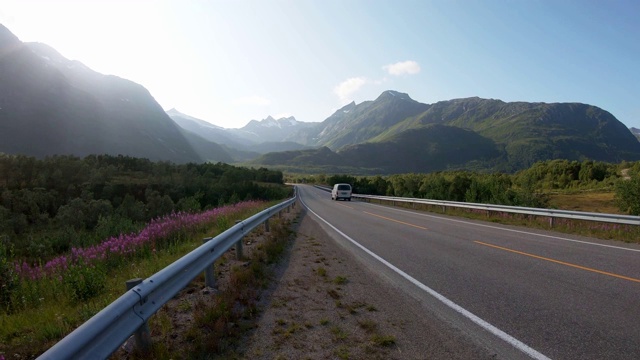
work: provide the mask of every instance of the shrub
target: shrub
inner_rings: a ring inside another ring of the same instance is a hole
[[[4,311],[9,312],[13,310],[12,296],[14,291],[19,285],[19,278],[16,273],[14,268],[9,261],[11,254],[11,249],[7,249],[7,247],[0,238],[0,305]]]
[[[102,266],[96,265],[88,265],[81,263],[70,266],[64,277],[64,284],[68,287],[72,300],[80,302],[90,299],[100,294],[105,289],[107,277],[106,272]]]

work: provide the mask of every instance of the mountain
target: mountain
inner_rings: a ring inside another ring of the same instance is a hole
[[[347,146],[338,151],[343,164],[351,164],[356,167],[369,168],[380,167],[388,173],[424,172],[438,171],[448,169],[473,168],[481,168],[491,164],[502,155],[501,151],[494,141],[469,130],[445,125],[435,124],[423,128],[411,129],[398,134],[383,142],[375,143],[365,143]]]
[[[640,141],[640,129],[638,129],[634,127],[630,128],[630,130],[635,137]]]
[[[316,170],[356,172],[369,174],[384,173],[417,172],[437,171],[447,169],[455,169],[477,163],[476,167],[481,167],[490,162],[501,154],[496,144],[491,140],[485,138],[471,131],[443,125],[432,125],[419,129],[412,129],[395,136],[388,141],[380,143],[365,143],[347,146],[338,151],[334,152],[327,147],[316,149],[283,152],[266,154],[254,161],[263,165],[274,166],[285,164],[290,168],[298,168],[310,167]]]
[[[236,161],[235,157],[232,154],[233,152],[221,145],[207,140],[199,135],[185,129],[180,128],[180,131],[189,144],[203,161],[207,162],[216,163],[220,162],[227,163],[231,163]],[[257,153],[247,159],[255,158],[258,154]]]
[[[175,109],[171,109],[166,112],[181,128],[216,143],[221,144],[234,161],[245,161],[253,159],[265,153],[305,149],[310,148],[294,141],[285,140],[298,131],[309,128],[312,124],[297,121],[294,117],[282,118],[277,120],[270,116],[261,121],[252,120],[245,127],[238,129],[228,129],[217,126],[203,120],[182,113]]]
[[[184,114],[175,109],[171,109],[166,112],[169,117],[182,128],[199,135],[206,140],[238,149],[244,149],[250,144],[245,140],[232,133],[226,129],[215,125],[203,120]]]
[[[306,145],[326,146],[334,150],[346,145],[362,143],[378,135],[399,122],[409,117],[417,115],[428,109],[429,105],[420,103],[412,99],[406,94],[390,90],[384,92],[374,101],[368,101],[357,105],[353,102],[340,109],[320,124],[314,128],[306,138],[312,140]]]
[[[66,59],[51,47],[38,43],[23,43],[4,26],[0,25],[0,108],[0,152],[41,157],[57,154],[70,154],[80,156],[92,154],[119,154],[180,163],[202,161],[202,157],[196,153],[177,125],[173,122],[145,88],[138,84],[115,76],[99,74],[79,62]]]
[[[269,116],[262,120],[251,120],[248,124],[241,128],[237,129],[228,129],[229,132],[250,142],[256,144],[266,142],[276,143],[277,142],[291,141],[295,142],[296,134],[301,131],[311,128],[317,124],[313,123],[303,122],[297,120],[293,117],[282,118],[278,119]]]
[[[536,161],[551,159],[583,160],[588,159],[610,162],[640,159],[640,144],[623,124],[608,112],[592,105],[577,103],[531,103],[521,102],[507,103],[499,100],[481,99],[476,97],[439,102],[417,117],[406,119],[371,141],[385,141],[387,137],[412,128],[418,128],[431,124],[440,124],[459,127],[471,130],[482,136],[492,140],[502,147],[506,157],[505,170],[515,170],[528,167]]]
[[[311,149],[311,147],[302,145],[296,142],[290,141],[282,141],[278,142],[264,142],[256,145],[252,147],[253,151],[263,154],[274,152],[290,151],[297,150]]]
[[[301,138],[306,139],[306,144],[327,147],[324,151],[289,153],[285,156],[269,154],[255,160],[254,164],[269,163],[273,166],[304,168],[306,158],[308,167],[347,168],[349,172],[371,173],[422,172],[452,169],[466,169],[511,172],[526,168],[538,161],[553,159],[583,160],[588,159],[609,162],[631,161],[640,160],[640,143],[627,128],[608,112],[595,106],[577,103],[535,103],[519,102],[507,103],[499,100],[475,98],[456,99],[429,104],[417,103],[406,94],[386,90],[376,100],[349,104],[337,111],[323,122],[308,130]]]

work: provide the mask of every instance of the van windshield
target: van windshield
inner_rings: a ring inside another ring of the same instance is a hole
[[[351,190],[351,189],[350,185],[342,184],[344,185],[338,185],[338,190]]]

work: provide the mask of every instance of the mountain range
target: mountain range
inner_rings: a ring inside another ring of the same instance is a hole
[[[303,171],[305,167],[315,166],[315,171],[348,171],[348,167],[357,168],[360,172],[371,173],[420,172],[460,169],[487,170],[513,172],[530,166],[537,161],[552,159],[584,160],[588,159],[611,162],[640,160],[640,143],[630,130],[609,113],[595,106],[578,103],[538,103],[516,102],[508,103],[495,99],[468,98],[443,101],[432,104],[423,104],[415,101],[406,94],[394,91],[385,91],[376,100],[347,105],[300,137],[307,141],[306,145],[326,148],[301,151],[291,151],[285,154],[266,154],[251,163],[272,166],[281,166],[293,171]]]
[[[290,139],[300,130],[312,127],[313,123],[297,121],[294,117],[275,119],[270,116],[262,120],[252,120],[245,126],[237,129],[233,128],[229,129],[220,127],[203,120],[182,113],[175,109],[171,109],[166,112],[179,126],[209,141],[223,145],[228,153],[232,155],[236,161],[243,161],[253,159],[262,154],[273,152],[306,149],[310,148]]]
[[[66,59],[52,48],[40,43],[23,43],[5,27],[0,24],[0,152],[41,157],[57,154],[119,154],[180,163],[209,161],[273,167],[298,171],[369,173],[425,172],[452,169],[468,169],[512,172],[528,167],[536,161],[560,158],[572,160],[590,159],[611,162],[640,160],[640,144],[637,129],[628,129],[611,114],[595,106],[578,103],[549,103],[505,102],[493,99],[465,98],[426,104],[415,101],[407,94],[390,90],[383,92],[376,100],[347,104],[320,123],[300,122],[293,117],[252,120],[242,128],[226,129],[172,109],[165,112],[143,86],[115,76],[99,74],[78,62]]]

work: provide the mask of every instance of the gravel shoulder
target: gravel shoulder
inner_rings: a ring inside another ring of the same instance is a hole
[[[375,274],[325,232],[311,216],[301,209],[294,230],[296,235],[290,249],[288,258],[278,266],[278,278],[262,297],[262,312],[255,330],[244,339],[240,352],[248,359],[472,359],[494,358],[492,354],[472,343],[459,332],[425,310],[420,301],[405,294],[387,278]]]

